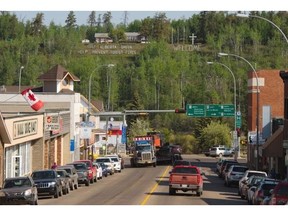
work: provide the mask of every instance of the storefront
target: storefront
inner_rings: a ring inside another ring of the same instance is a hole
[[[2,114],[0,119],[2,127],[0,127],[0,131],[1,137],[6,134],[10,138],[10,142],[7,142],[7,139],[3,141],[3,154],[0,156],[3,157],[3,168],[2,172],[3,178],[21,176],[28,174],[33,171],[31,170],[42,168],[43,148],[43,113],[23,114],[14,114],[11,113],[7,114]]]

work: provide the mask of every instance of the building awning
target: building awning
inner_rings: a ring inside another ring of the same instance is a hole
[[[1,111],[0,114],[0,136],[2,140],[2,142],[4,142],[6,144],[11,144],[11,139],[8,133],[8,131],[5,124]]]
[[[266,157],[283,157],[283,131],[284,127],[282,126],[280,126],[271,137],[269,137],[267,141],[263,144],[262,148],[263,153],[262,155]]]

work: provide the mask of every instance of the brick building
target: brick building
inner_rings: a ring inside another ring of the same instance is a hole
[[[284,121],[274,121],[284,119],[284,84],[282,79],[279,75],[279,70],[257,70],[259,90],[259,129],[258,127],[259,135],[259,152],[257,152],[256,140],[257,122],[257,80],[253,71],[248,73],[248,110],[247,119],[248,135],[251,138],[248,147],[248,153],[247,157],[248,163],[251,168],[255,168],[257,161],[257,153],[260,161],[258,163],[260,169],[268,171],[275,167],[277,173],[283,173],[285,169],[282,143],[283,139],[283,126],[280,125]],[[275,122],[279,123],[275,126]]]

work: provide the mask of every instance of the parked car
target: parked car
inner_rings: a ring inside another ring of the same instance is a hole
[[[73,162],[75,163],[70,163],[66,165],[73,165],[77,171],[78,177],[78,185],[81,184],[85,184],[85,186],[89,186],[90,184],[89,175],[88,177],[89,170],[86,164],[87,163],[79,162]]]
[[[49,169],[51,170],[43,170],[33,171],[31,175],[31,176],[34,181],[37,188],[38,194],[38,196],[54,196],[54,198],[59,198],[57,197],[62,196],[62,185],[60,177],[54,169]]]
[[[249,204],[253,204],[253,198],[254,194],[258,187],[261,183],[262,182],[266,181],[264,180],[270,181],[270,179],[266,177],[255,176],[251,176],[253,177],[253,179],[255,178],[255,180],[252,180],[251,179],[251,183],[252,185],[252,181],[254,182],[252,186],[248,189],[247,194],[247,200]],[[274,180],[275,179],[271,179],[272,183]]]
[[[119,155],[107,155],[104,157],[108,157],[112,159],[114,166],[115,171],[117,172],[121,172],[121,162],[118,156]]]
[[[227,162],[229,163],[225,163],[227,164],[225,165],[223,170],[222,171],[222,178],[225,180],[229,170],[232,165],[239,165],[239,163],[238,162],[234,163],[236,162]],[[226,181],[225,184],[226,186]]]
[[[108,175],[109,173],[110,175],[111,170],[108,170],[108,166],[104,163],[99,163],[100,167],[101,165],[102,171],[102,176],[103,176],[107,177]]]
[[[90,183],[94,184],[92,183],[97,182],[97,168],[94,166],[92,161],[90,160],[79,160],[77,161],[73,161],[76,162],[82,162],[86,164],[89,170],[88,173],[88,177],[90,181]]]
[[[253,193],[254,193],[258,182],[262,181],[265,177],[261,176],[251,176],[246,180],[242,180],[242,185],[240,189],[241,198],[247,200],[249,204],[252,204],[252,199]],[[253,188],[250,190],[251,187],[254,187],[254,190]]]
[[[276,186],[271,192],[270,190],[271,198],[268,204],[273,205],[283,205],[287,204],[288,200],[288,182],[286,181],[281,181],[283,182],[279,182]]]
[[[70,190],[70,186],[72,181],[71,181],[70,177],[66,171],[64,170],[56,170],[57,174],[61,176],[60,177],[62,185],[62,192],[64,195],[69,194]]]
[[[224,156],[225,150],[226,150],[225,146],[216,146],[218,147],[213,147],[211,148],[209,154],[211,155],[209,156],[216,157],[220,157]]]
[[[242,199],[244,196],[241,191],[241,189],[243,186],[244,181],[248,181],[246,180],[251,176],[258,176],[267,177],[267,173],[263,171],[249,170],[247,170],[244,174],[242,178],[239,181],[238,191],[238,195],[240,195]]]
[[[92,163],[96,166],[97,170],[97,178],[98,180],[102,179],[103,175],[103,170],[99,163],[94,162]]]
[[[118,155],[118,156],[120,160],[121,165],[121,169],[124,169],[125,167],[125,162],[123,157],[119,154]]]
[[[225,177],[224,172],[225,167],[227,163],[240,164],[236,161],[228,160],[224,160],[221,164],[221,165],[218,175],[220,178],[224,178]]]
[[[68,174],[69,175],[71,180],[70,183],[70,190],[78,189],[78,175],[77,171],[73,165],[66,165],[62,166],[58,166],[57,169],[58,170],[65,170]]]
[[[23,204],[38,205],[38,192],[35,184],[32,178],[28,176],[24,176],[26,177],[22,177],[6,178],[4,181],[3,186],[0,190],[0,204],[4,205],[15,204]]]
[[[112,175],[115,173],[114,164],[111,158],[109,157],[99,157],[93,162],[99,163],[103,163],[107,165],[107,168],[111,176]]]
[[[270,190],[275,188],[279,181],[275,180],[271,180],[267,181],[267,179],[264,179],[259,185],[256,189],[253,195],[252,200],[252,204],[254,205],[258,205],[262,202],[264,198],[270,195]]]
[[[237,165],[232,165],[229,169],[226,176],[225,181],[225,182],[228,187],[232,184],[236,184],[239,185],[239,180],[241,179],[248,168],[247,166]]]

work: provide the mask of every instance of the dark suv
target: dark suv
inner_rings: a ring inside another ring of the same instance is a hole
[[[52,170],[41,170],[32,172],[31,176],[37,188],[38,194],[38,196],[44,195],[42,196],[54,196],[54,198],[59,198],[57,197],[62,196],[62,186],[60,177],[54,169],[50,169]]]

